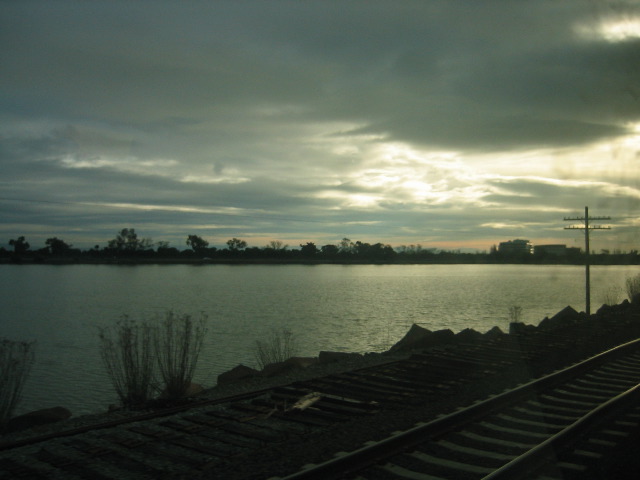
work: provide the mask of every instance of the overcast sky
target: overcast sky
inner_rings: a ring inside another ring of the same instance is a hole
[[[343,239],[444,248],[487,248],[501,241],[524,237],[535,244],[554,243],[582,246],[582,233],[564,230],[563,218],[582,215],[587,204],[592,215],[612,217],[612,230],[593,233],[592,248],[639,248],[640,167],[640,3],[575,0],[361,1],[218,1],[114,1],[0,1],[0,246],[22,234],[37,249],[52,235],[80,247],[103,246],[123,227],[135,227],[137,234],[184,249],[187,234],[198,234],[217,246],[236,236],[259,248],[276,239],[295,247],[310,240],[320,246]]]

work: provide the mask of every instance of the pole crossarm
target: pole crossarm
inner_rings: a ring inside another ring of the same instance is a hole
[[[591,230],[609,230],[612,228],[608,226],[594,225],[589,225],[588,229]],[[564,227],[565,230],[583,230],[587,227],[583,226],[571,226],[567,227]]]
[[[592,225],[588,222],[595,220],[596,221],[606,220],[610,220],[612,218],[608,216],[600,216],[596,217],[566,217],[562,220],[567,221],[580,221],[585,223],[582,225],[574,225],[563,228],[566,230],[570,230],[579,229],[583,230],[587,228],[590,230],[603,229],[609,230],[612,228],[608,226],[598,225]]]

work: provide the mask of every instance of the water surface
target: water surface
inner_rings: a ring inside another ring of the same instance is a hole
[[[414,322],[432,330],[449,328],[456,332],[468,327],[484,332],[495,326],[507,329],[509,306],[522,306],[524,322],[535,324],[569,305],[584,311],[584,268],[575,266],[471,265],[209,265],[203,266],[177,265],[116,266],[112,265],[0,265],[0,335],[15,340],[36,340],[36,362],[26,387],[21,411],[58,405],[71,409],[75,415],[103,410],[116,399],[100,361],[97,332],[99,326],[112,324],[125,314],[135,318],[146,318],[162,314],[168,309],[197,316],[203,311],[208,317],[208,332],[195,380],[207,386],[215,385],[217,375],[239,363],[255,367],[254,344],[274,327],[289,327],[299,339],[300,354],[314,356],[321,350],[356,351],[382,351],[398,340]],[[592,266],[592,311],[596,310],[613,288],[618,289],[622,300],[625,279],[638,273],[638,266]]]

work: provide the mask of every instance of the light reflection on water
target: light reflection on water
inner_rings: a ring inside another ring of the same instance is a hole
[[[570,304],[579,311],[584,309],[584,268],[573,266],[468,265],[351,266],[329,265],[308,266],[218,265],[196,267],[187,265],[141,266],[76,265],[72,266],[26,265],[1,265],[0,270],[0,336],[18,340],[36,340],[36,362],[25,389],[21,411],[60,405],[70,408],[75,415],[101,411],[116,399],[100,362],[97,333],[98,326],[111,324],[125,314],[135,318],[151,317],[171,308],[178,313],[207,314],[209,328],[195,381],[213,387],[218,374],[240,363],[255,367],[254,344],[274,327],[287,326],[298,336],[301,355],[315,356],[321,350],[356,351],[382,351],[402,337],[413,322],[432,330],[449,328],[456,332],[468,327],[484,332],[496,325],[505,330],[508,324],[508,307],[519,304],[523,310],[523,322],[535,324]],[[612,286],[620,288],[620,301],[624,298],[623,288],[625,279],[638,273],[638,267],[592,267],[592,311],[596,310]]]

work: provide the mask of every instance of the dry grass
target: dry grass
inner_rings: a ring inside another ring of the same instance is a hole
[[[295,336],[288,328],[282,328],[280,329],[273,329],[266,340],[257,340],[256,345],[255,356],[259,369],[263,369],[268,364],[281,362],[296,355],[297,353],[297,344]]]
[[[30,342],[14,341],[6,339],[0,339],[0,426],[11,418],[15,409],[20,401],[23,388],[34,361],[34,343]]]

